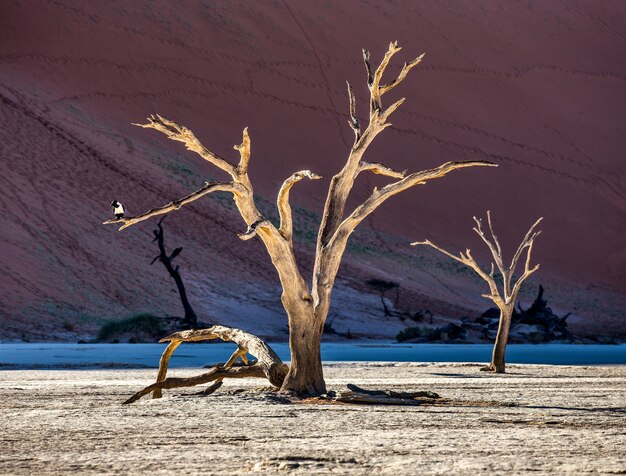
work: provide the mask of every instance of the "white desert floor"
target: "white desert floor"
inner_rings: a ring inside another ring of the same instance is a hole
[[[160,400],[144,399],[127,407],[120,403],[154,378],[156,370],[86,370],[0,371],[0,474],[136,473],[204,474],[281,473],[386,474],[607,473],[626,473],[626,367],[584,367],[513,365],[506,375],[489,375],[468,364],[412,364],[340,363],[325,367],[328,389],[341,390],[347,382],[373,389],[433,390],[449,400],[444,405],[411,407],[305,403],[287,404],[259,389],[266,384],[263,380],[230,381],[210,397],[189,396],[193,389],[168,390]],[[172,370],[171,375],[193,375],[198,370]]]

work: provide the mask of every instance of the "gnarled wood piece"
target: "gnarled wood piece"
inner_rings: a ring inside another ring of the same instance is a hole
[[[152,392],[154,398],[160,398],[162,389],[188,387],[210,382],[216,382],[204,392],[208,395],[218,389],[224,378],[245,378],[250,377],[267,378],[271,384],[279,388],[282,384],[288,372],[288,368],[271,348],[262,340],[258,337],[238,329],[221,326],[215,326],[206,329],[182,331],[173,334],[160,340],[160,342],[170,342],[161,358],[157,381],[141,390],[123,403],[129,404]],[[187,378],[166,378],[168,363],[175,349],[183,342],[195,342],[214,339],[219,339],[236,343],[238,348],[224,365],[219,365],[200,375]],[[231,367],[240,358],[247,363],[246,353],[254,356],[257,360],[253,365],[237,367]]]
[[[351,391],[364,394],[379,396],[387,396],[395,398],[410,399],[420,398],[424,397],[434,399],[442,398],[437,393],[428,391],[408,392],[399,392],[391,390],[370,390],[359,387],[353,384],[348,384],[347,387]]]
[[[385,405],[395,405],[416,406],[426,403],[430,403],[434,400],[439,399],[439,395],[433,392],[426,391],[414,392],[398,392],[391,390],[370,390],[364,389],[353,384],[347,384],[348,391],[337,392],[330,398],[334,401],[345,403]]]

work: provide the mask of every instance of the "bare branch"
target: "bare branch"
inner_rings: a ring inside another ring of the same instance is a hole
[[[466,248],[466,253],[468,264],[483,280],[487,282],[490,288],[490,293],[489,298],[493,300],[495,304],[499,306],[503,304],[504,300],[501,294],[498,290],[491,271],[489,275],[485,273],[475,260],[471,254],[471,250]],[[491,263],[491,270],[493,270],[493,263]]]
[[[485,273],[472,256],[470,249],[466,249],[465,256],[461,251],[458,257],[428,240],[411,243],[412,246],[419,245],[428,245],[440,252],[462,264],[463,264],[473,269],[489,286],[491,294],[482,296],[488,298],[495,302],[498,305],[503,302],[498,290],[494,279],[493,278],[494,265],[491,262],[491,270],[489,274]]]
[[[242,144],[233,146],[233,148],[239,152],[240,156],[240,161],[236,171],[240,174],[246,174],[248,169],[249,162],[251,153],[251,149],[250,140],[247,127],[245,127],[242,136]]]
[[[138,400],[143,396],[161,389],[168,389],[194,386],[226,378],[246,378],[250,377],[261,378],[265,376],[263,369],[255,365],[251,366],[225,368],[221,366],[217,366],[206,372],[197,376],[186,378],[167,378],[161,381],[156,382],[148,386],[136,393],[124,402],[124,404],[131,404]]]
[[[424,245],[429,246],[462,264],[467,265],[467,260],[461,252],[459,257],[440,247],[429,240],[424,241],[417,241],[410,244],[412,246],[417,246]]]
[[[514,270],[517,265],[518,260],[525,247],[529,246],[540,233],[541,232],[534,232],[534,230],[539,223],[544,219],[541,216],[530,228],[526,234],[520,245],[515,253],[513,258],[511,262],[510,269]]]
[[[350,234],[358,224],[389,198],[403,191],[416,185],[423,184],[430,180],[440,178],[455,170],[463,168],[481,166],[497,166],[496,164],[485,161],[466,161],[464,162],[448,162],[438,167],[410,174],[399,181],[387,185],[379,190],[375,190],[365,202],[354,210],[341,224],[335,234],[337,236]]]
[[[473,230],[480,236],[490,249],[503,278],[502,293],[498,290],[494,277],[494,265],[492,261],[489,274],[485,273],[478,265],[471,255],[471,251],[467,249],[464,256],[462,252],[458,257],[428,241],[411,243],[414,245],[429,245],[449,257],[470,267],[490,285],[490,294],[482,296],[493,300],[501,309],[505,306],[509,307],[514,304],[522,283],[533,273],[539,269],[539,264],[531,269],[530,262],[534,240],[541,232],[533,232],[541,218],[534,223],[524,238],[514,258],[510,268],[506,268],[501,264],[503,260],[500,247],[494,233],[489,211],[487,212],[488,220],[493,242],[484,234],[481,220],[473,217],[477,225]],[[520,255],[524,249],[527,249],[526,261],[524,271],[511,290],[510,286],[513,273]]]
[[[477,218],[474,216],[473,218],[477,226],[472,228],[485,243],[488,247],[499,270],[505,279],[506,279],[507,270],[505,268],[503,263],[502,256],[495,244],[486,236],[482,227],[482,220]],[[504,289],[509,289],[506,285]]]
[[[280,189],[278,194],[277,203],[280,219],[279,231],[285,239],[291,242],[293,230],[293,220],[291,207],[289,201],[289,196],[290,190],[294,184],[305,178],[309,178],[311,180],[315,180],[323,178],[319,175],[314,173],[309,170],[303,170],[295,173],[285,180]]]
[[[390,91],[401,82],[404,80],[412,68],[419,64],[425,56],[425,53],[423,53],[418,57],[409,63],[405,63],[400,73],[397,78],[390,82],[380,87],[381,95],[382,95]]]
[[[373,75],[371,67],[369,60],[370,60],[370,52],[366,49],[362,49],[362,53],[364,62],[366,69],[368,78],[367,79],[367,84],[370,89],[373,83]]]
[[[386,122],[390,115],[399,107],[405,102],[405,98],[401,98],[401,99],[397,101],[387,108],[381,116],[380,119],[384,124],[385,122],[385,127],[388,127],[392,124]]]
[[[496,235],[493,228],[491,218],[490,212],[488,209],[487,214],[488,225],[495,244],[497,248],[499,256],[500,255],[502,255],[502,250],[500,244]]]
[[[363,48],[363,57],[368,77],[368,87],[370,91],[370,114],[368,126],[364,131],[360,132],[359,138],[354,144],[344,168],[332,178],[324,208],[321,225],[319,230],[316,249],[318,254],[330,241],[343,219],[347,200],[353,186],[355,178],[362,169],[359,169],[361,158],[369,146],[381,131],[391,125],[385,120],[404,102],[404,98],[391,105],[386,111],[382,111],[379,87],[380,80],[392,56],[400,49],[396,43],[391,43],[387,52],[381,63],[374,73],[370,64],[370,52]],[[349,85],[349,93],[352,111],[353,102],[352,98],[353,94]],[[317,256],[316,262],[321,264]],[[356,114],[351,111],[351,116]]]
[[[392,57],[401,49],[396,42],[390,42],[388,49],[374,74],[373,80],[370,88],[371,100],[370,117],[377,110],[382,110],[382,106],[381,97],[383,93],[380,87],[380,83],[383,75]]]
[[[235,172],[235,166],[225,159],[205,148],[195,136],[191,130],[159,115],[155,114],[147,118],[148,123],[144,124],[133,123],[133,125],[144,128],[150,128],[161,132],[166,135],[169,139],[184,143],[186,148],[196,153],[209,162],[232,176]]]
[[[519,277],[512,290],[511,295],[513,301],[515,300],[523,282],[532,274],[537,271],[541,266],[538,264],[532,268],[530,268],[530,262],[533,244],[533,241],[539,233],[535,233],[527,246],[527,254],[525,264],[524,273]]]
[[[355,139],[354,143],[357,143],[361,136],[361,132],[360,125],[358,117],[356,113],[356,109],[355,98],[354,93],[349,82],[346,82],[347,84],[349,99],[349,108],[350,118],[349,125],[353,130],[355,134]]]
[[[171,357],[174,352],[183,341],[173,341],[170,342],[160,358],[159,369],[156,381],[157,383],[165,380],[167,373],[169,361]],[[153,399],[162,398],[162,392],[161,388],[153,390]]]
[[[152,209],[145,213],[134,217],[125,217],[104,221],[103,224],[122,224],[118,231],[120,231],[137,223],[145,220],[154,216],[166,214],[179,209],[183,206],[196,200],[212,192],[220,191],[236,193],[240,190],[240,186],[230,182],[226,183],[218,182],[207,182],[203,187],[183,198],[173,201],[166,205],[161,207]]]
[[[237,167],[207,150],[193,135],[189,130],[173,122],[158,116],[152,116],[147,124],[139,126],[157,130],[165,134],[170,138],[184,143],[188,149],[196,151],[208,161],[229,173],[232,178],[232,183],[222,189],[232,192],[235,204],[244,221],[248,226],[248,230],[240,235],[240,239],[249,239],[258,234],[265,246],[278,273],[280,281],[284,289],[295,289],[299,296],[309,295],[308,288],[299,270],[291,244],[279,232],[270,221],[264,219],[255,204],[253,187],[247,172],[250,156],[250,140],[247,129],[244,129],[242,143],[235,147],[240,153],[240,159]],[[172,209],[180,208],[181,203],[176,202],[160,209],[152,210],[139,219],[145,219],[153,215],[166,213]],[[122,228],[138,221],[137,216],[130,219],[112,220],[106,223],[118,222],[125,224]],[[193,194],[188,199],[196,199],[212,190],[202,190]]]
[[[314,307],[318,309],[329,306],[330,289],[335,278],[350,235],[361,222],[389,198],[409,188],[446,175],[451,171],[467,167],[482,166],[497,166],[493,163],[482,161],[468,161],[466,162],[449,162],[433,169],[429,169],[411,174],[398,181],[387,185],[380,190],[375,189],[368,199],[367,199],[336,227],[336,231],[327,239],[322,233],[324,224],[323,220],[318,239],[312,292]],[[328,215],[337,212],[333,197],[328,195],[325,211]]]
[[[366,171],[370,171],[376,174],[400,179],[405,177],[407,171],[405,170],[401,172],[396,171],[382,164],[378,163],[372,163],[361,160],[357,174]]]

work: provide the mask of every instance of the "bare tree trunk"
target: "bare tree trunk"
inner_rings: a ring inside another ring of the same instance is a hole
[[[508,339],[512,316],[513,308],[512,306],[505,306],[500,309],[500,317],[499,324],[492,355],[492,362],[484,369],[490,371],[494,371],[497,373],[505,373],[505,352]]]
[[[294,392],[302,394],[317,395],[326,393],[326,389],[323,374],[321,355],[321,342],[323,331],[323,325],[326,315],[320,322],[312,313],[305,318],[295,319],[290,318],[290,325],[291,329],[289,342],[291,355],[291,360],[289,371],[281,388],[282,391]]]
[[[185,288],[181,277],[179,272],[176,269],[173,274],[171,274],[176,284],[185,313],[184,318],[185,322],[192,328],[198,328],[198,318],[190,304],[188,300]]]

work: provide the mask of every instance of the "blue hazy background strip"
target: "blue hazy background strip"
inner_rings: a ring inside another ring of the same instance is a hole
[[[90,367],[117,366],[158,367],[159,358],[166,344],[123,344],[9,343],[0,345],[0,368],[9,369],[14,366],[22,366],[32,368],[55,368]],[[342,361],[410,362],[489,362],[493,346],[485,344],[418,344],[364,343],[351,344],[341,343],[322,343],[322,357],[325,362]],[[626,365],[626,345],[588,345],[554,344],[537,345],[527,344],[514,344],[507,346],[507,363],[578,365]],[[171,368],[198,367],[226,361],[235,349],[235,345],[231,343],[210,344],[183,344],[176,351],[170,362]],[[272,347],[284,361],[289,360],[288,343],[273,343]]]

